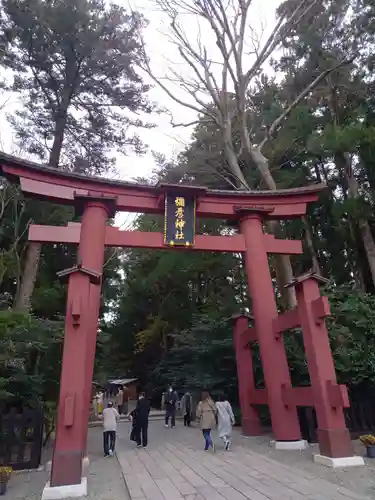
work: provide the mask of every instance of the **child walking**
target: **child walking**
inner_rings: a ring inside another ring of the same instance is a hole
[[[113,406],[113,402],[108,402],[108,405],[106,409],[105,408],[102,415],[103,421],[103,440],[104,456],[106,457],[113,456],[115,449],[116,437],[117,425],[117,421],[120,417],[119,413]]]

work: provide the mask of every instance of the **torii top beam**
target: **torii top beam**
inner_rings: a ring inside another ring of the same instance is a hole
[[[0,167],[3,175],[11,181],[19,183],[21,189],[25,195],[48,201],[75,206],[78,197],[89,196],[112,198],[116,199],[116,211],[122,211],[140,213],[162,214],[164,210],[164,198],[165,192],[172,189],[189,191],[197,196],[197,208],[196,215],[199,217],[236,220],[240,209],[258,208],[264,210],[265,218],[276,219],[286,219],[303,216],[306,212],[307,203],[316,201],[319,193],[326,188],[326,184],[315,184],[305,187],[268,191],[240,191],[210,190],[204,187],[161,184],[154,186],[114,180],[71,173],[61,169],[56,169],[21,159],[0,152]]]

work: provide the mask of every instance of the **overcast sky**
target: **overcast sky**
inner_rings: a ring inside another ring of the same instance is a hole
[[[163,154],[168,157],[178,154],[188,142],[192,129],[183,127],[175,128],[170,123],[171,117],[163,114],[155,117],[152,121],[158,126],[150,130],[140,130],[139,133],[144,142],[149,146],[149,153],[142,157],[131,155],[126,157],[118,156],[117,161],[118,177],[125,180],[130,180],[135,177],[150,175],[155,165],[151,152],[153,150]],[[165,35],[168,31],[168,21],[165,15],[157,9],[152,0],[118,0],[126,6],[130,4],[132,8],[141,11],[150,22],[145,34],[145,39],[152,66],[158,76],[163,76],[167,73],[169,64],[182,64],[177,60],[176,51]],[[275,23],[275,9],[280,4],[280,0],[253,0],[253,5],[249,17],[249,21],[252,27],[258,30],[265,25],[268,32]],[[0,114],[0,149],[11,154],[17,154],[11,131],[6,120],[6,114],[20,106],[16,97],[12,97],[1,95],[0,105],[7,99],[7,103]],[[171,100],[160,87],[155,86],[150,92],[150,98],[171,112],[175,123],[192,121],[195,117],[194,113]],[[196,33],[196,24],[191,17],[185,20],[186,30],[193,39]],[[203,43],[211,50],[215,50],[212,34],[207,30],[202,36]]]

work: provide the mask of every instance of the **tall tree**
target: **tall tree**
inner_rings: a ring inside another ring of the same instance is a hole
[[[148,89],[137,72],[137,66],[140,56],[139,32],[145,24],[144,18],[137,13],[127,14],[123,8],[113,4],[109,6],[102,0],[4,0],[0,8],[1,36],[8,41],[0,64],[12,71],[13,81],[4,87],[19,94],[24,107],[9,118],[24,149],[48,162],[48,166],[57,167],[62,163],[76,170],[93,172],[98,174],[113,166],[114,161],[110,153],[115,149],[126,152],[129,145],[139,151],[141,147],[141,142],[133,129],[144,125],[140,119],[135,117],[136,112],[151,112],[152,107],[146,97]],[[28,309],[33,291],[40,259],[41,244],[29,244],[20,292],[16,301],[16,308]]]
[[[191,72],[191,78],[170,67],[169,83],[178,83],[179,87],[189,95],[186,99],[175,93],[165,79],[156,77],[146,57],[144,64],[146,70],[171,98],[180,104],[204,116],[206,120],[214,122],[221,132],[226,162],[231,182],[238,189],[248,190],[254,188],[249,181],[249,171],[255,166],[267,189],[275,190],[277,186],[269,165],[269,161],[265,154],[265,147],[275,135],[294,109],[302,102],[321,81],[343,64],[348,64],[347,60],[340,61],[327,68],[306,84],[292,101],[288,102],[267,129],[255,130],[252,120],[251,96],[255,82],[264,70],[264,65],[281,45],[290,32],[319,4],[318,0],[300,0],[293,2],[290,10],[280,10],[278,19],[275,26],[263,43],[260,35],[249,22],[252,0],[230,0],[226,2],[219,0],[178,1],[174,0],[156,0],[170,18],[170,36],[178,48],[180,56]],[[285,297],[285,302],[290,306],[295,305],[294,289],[283,287],[294,277],[289,256],[277,256],[276,261],[279,287]],[[204,43],[200,34],[197,40],[191,39],[184,29],[184,20],[188,15],[195,16],[199,25],[199,33],[209,29],[216,43],[217,50],[213,53]],[[254,57],[252,64],[248,65],[247,47],[250,43]],[[272,221],[268,226],[271,232],[281,231],[279,225]],[[233,134],[233,119],[239,122],[239,136]]]
[[[373,125],[366,123],[365,117],[368,106],[368,92],[372,77],[369,73],[365,78],[369,57],[366,47],[370,47],[364,17],[356,15],[352,8],[357,3],[350,0],[341,0],[316,6],[284,40],[284,53],[277,67],[285,73],[289,92],[293,95],[310,80],[326,69],[357,54],[356,64],[340,68],[318,84],[308,103],[314,111],[316,119],[315,129],[306,142],[312,156],[324,161],[319,170],[331,171],[331,179],[336,183],[342,202],[342,213],[346,218],[346,224],[351,242],[347,247],[355,267],[353,271],[360,289],[374,288],[375,280],[375,243],[371,228],[371,195],[361,180],[366,176],[359,155],[359,150],[374,139]],[[279,9],[292,11],[296,1],[288,0]],[[303,61],[296,72],[296,59]]]

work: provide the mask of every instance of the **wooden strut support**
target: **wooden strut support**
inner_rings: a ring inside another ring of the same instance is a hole
[[[289,286],[294,286],[296,290],[298,309],[299,322],[301,326],[311,384],[311,403],[316,410],[318,425],[318,435],[320,454],[326,457],[336,458],[349,457],[353,456],[353,450],[349,432],[346,426],[343,408],[349,406],[349,400],[346,386],[337,384],[335,369],[329,342],[328,332],[325,323],[324,318],[331,314],[327,297],[320,297],[319,283],[328,281],[313,273],[308,273],[290,282]]]
[[[258,436],[262,434],[260,420],[257,409],[253,403],[252,395],[255,393],[255,385],[251,346],[247,340],[247,336],[249,316],[245,314],[233,315],[234,325],[234,344],[236,356],[238,380],[239,399],[240,403],[242,419],[242,429],[244,434],[248,436]]]
[[[349,432],[346,427],[343,409],[350,406],[346,385],[338,385],[324,318],[330,315],[328,299],[320,295],[319,283],[328,281],[312,273],[308,273],[290,282],[289,286],[295,286],[298,304],[297,308],[288,311],[273,318],[272,329],[275,341],[281,343],[284,332],[301,326],[311,383],[311,387],[292,387],[284,383],[280,384],[280,397],[284,407],[311,406],[316,408],[318,427],[317,431],[321,455],[335,459],[353,456],[353,450]],[[260,430],[256,406],[269,404],[268,390],[255,388],[250,344],[259,340],[256,329],[248,327],[248,315],[236,315],[235,320],[235,346],[238,372],[240,400],[244,432],[248,435],[257,435]]]
[[[61,272],[59,276],[68,278],[68,291],[64,343],[58,412],[57,418],[56,439],[51,472],[51,487],[80,484],[82,477],[82,463],[86,450],[89,409],[95,353],[101,289],[101,280],[104,255],[106,226],[110,210],[111,200],[87,198],[84,202],[81,233],[78,252],[80,261],[78,265],[66,271]]]

